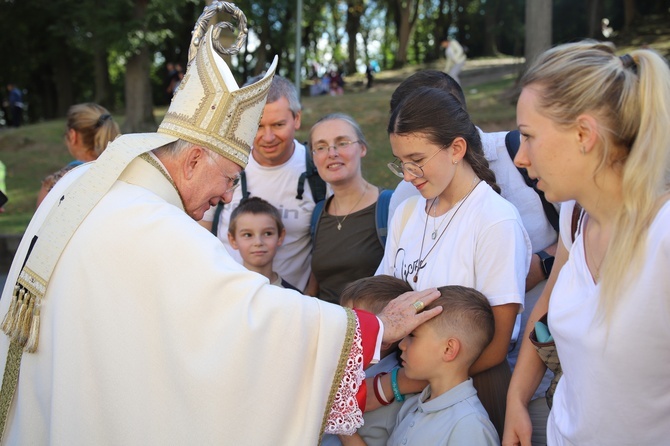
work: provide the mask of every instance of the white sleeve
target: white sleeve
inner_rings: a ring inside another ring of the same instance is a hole
[[[476,241],[475,254],[475,284],[474,288],[482,292],[488,299],[492,306],[514,303],[521,303],[520,313],[523,309],[525,290],[525,280],[530,264],[530,260],[532,253],[531,244],[526,232],[518,220],[505,219],[487,228]]]

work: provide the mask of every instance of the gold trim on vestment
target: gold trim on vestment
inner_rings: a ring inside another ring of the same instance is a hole
[[[335,375],[333,379],[322,422],[319,438],[319,444],[321,443],[324,431],[327,425],[328,418],[337,393],[345,372],[355,338],[356,328],[356,316],[354,311],[349,308],[344,308],[347,316],[347,327]]]

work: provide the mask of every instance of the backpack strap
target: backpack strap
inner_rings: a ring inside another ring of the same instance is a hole
[[[225,204],[221,201],[217,204],[215,211],[212,223],[211,232],[213,235],[218,236],[218,229],[219,223],[223,209]]]
[[[377,236],[383,248],[385,246],[388,230],[388,220],[389,206],[393,191],[384,189],[380,191],[375,209],[375,221]]]
[[[327,200],[323,199],[316,203],[311,217],[310,226],[310,230],[311,238],[312,242],[314,242],[319,221],[324,210],[325,206]]]
[[[305,151],[305,162],[306,170],[299,176],[296,198],[302,200],[304,192],[304,185],[306,179],[309,183],[310,187],[315,204],[316,203],[325,199],[327,187],[325,181],[321,179],[307,148],[307,143],[305,143],[306,150]]]
[[[246,200],[249,196],[250,194],[248,190],[246,175],[245,171],[243,169],[240,173],[240,178],[242,193],[242,200]]]
[[[559,230],[559,216],[558,212],[552,203],[548,202],[545,197],[543,192],[536,187],[536,182],[529,177],[527,170],[528,169],[517,167],[517,169],[522,176],[527,186],[533,188],[540,198],[544,212],[549,222],[557,233]],[[514,130],[507,133],[505,137],[505,144],[509,155],[513,162],[519,149],[521,136],[519,130]]]

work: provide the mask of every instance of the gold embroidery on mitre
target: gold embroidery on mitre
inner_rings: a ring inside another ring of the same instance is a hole
[[[213,50],[212,41],[212,26],[200,43],[200,47],[188,70],[188,84],[183,82],[175,96],[165,117],[157,132],[169,134],[196,144],[201,144],[240,165],[246,167],[251,148],[260,120],[271,82],[273,76],[268,76],[260,81],[248,86],[237,89],[237,85],[228,86],[216,63],[226,64]]]

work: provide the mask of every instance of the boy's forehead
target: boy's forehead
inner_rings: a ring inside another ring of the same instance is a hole
[[[237,215],[236,220],[236,225],[239,230],[242,226],[251,227],[260,227],[260,226],[273,228],[278,230],[278,225],[275,219],[271,214],[262,212],[263,213],[242,212]]]

